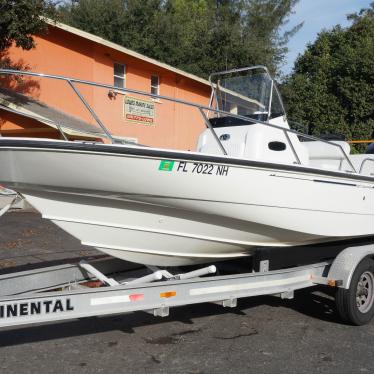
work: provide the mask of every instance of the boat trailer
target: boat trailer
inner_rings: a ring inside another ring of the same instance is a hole
[[[174,275],[167,270],[130,263],[118,259],[105,257],[88,262],[82,261],[76,264],[66,264],[0,275],[0,327],[12,326],[122,313],[140,311],[149,311],[155,316],[168,317],[170,307],[210,302],[218,303],[225,307],[236,307],[238,298],[263,295],[273,295],[288,299],[294,298],[294,291],[317,285],[324,285],[336,288],[337,310],[345,322],[362,326],[370,321],[374,313],[374,244],[344,248],[333,260],[269,271],[271,260],[260,260],[258,270],[235,274],[217,275],[217,267],[212,265],[199,269]]]

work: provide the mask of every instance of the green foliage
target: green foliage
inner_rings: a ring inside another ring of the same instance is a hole
[[[56,20],[57,14],[54,3],[50,0],[0,0],[0,68],[5,68],[17,70],[28,70],[29,67],[23,60],[13,61],[8,52],[8,48],[14,43],[16,46],[26,50],[30,50],[36,45],[33,36],[47,31],[46,17]],[[0,77],[0,86],[16,89],[18,92],[27,93],[38,88],[38,84],[35,80],[29,79],[25,79],[19,76],[12,76],[4,75]]]
[[[337,133],[344,134],[347,139],[369,139],[373,137],[374,125],[374,2],[369,8],[349,17],[352,21],[352,25],[347,28],[335,27],[331,30],[321,32],[314,43],[309,45],[303,55],[300,55],[296,61],[293,73],[286,80],[282,88],[289,116],[293,120],[307,124],[312,134]]]
[[[35,45],[32,35],[38,34],[46,30],[46,26],[45,17],[54,17],[55,11],[54,5],[51,1],[45,0],[0,0],[0,53],[10,47],[13,42],[19,47],[28,50],[34,47]]]
[[[274,74],[284,60],[288,39],[299,29],[300,25],[282,34],[280,31],[286,24],[294,6],[299,0],[131,0],[74,0],[59,7],[59,11],[63,22],[100,36],[141,53],[198,75],[206,77],[213,71],[217,71],[254,64],[268,65]]]

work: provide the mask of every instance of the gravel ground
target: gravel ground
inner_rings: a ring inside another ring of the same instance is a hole
[[[174,308],[168,318],[156,318],[143,312],[99,318],[91,318],[17,328],[0,329],[0,373],[142,373],[338,373],[374,373],[374,323],[361,327],[353,327],[342,324],[335,313],[333,296],[322,293],[323,289],[298,291],[294,300],[282,300],[272,297],[260,297],[239,300],[237,309],[226,309],[214,304],[207,304]],[[64,259],[98,255],[97,251],[82,246],[74,239],[50,223],[42,220],[37,213],[7,213],[0,220],[0,273],[21,265],[60,261]]]

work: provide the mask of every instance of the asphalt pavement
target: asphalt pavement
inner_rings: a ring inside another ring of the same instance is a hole
[[[171,309],[169,318],[157,318],[142,312],[98,318],[91,318],[0,330],[0,373],[106,373],[184,373],[188,374],[233,373],[374,373],[374,322],[361,328],[342,324],[335,313],[333,296],[321,288],[297,292],[294,300],[283,300],[273,297],[258,297],[239,300],[237,308],[229,309],[213,304],[188,306]],[[16,212],[7,214],[0,218],[0,273],[35,266],[39,263],[54,264],[67,259],[75,260],[100,254],[91,248],[81,246],[79,242],[34,212]]]

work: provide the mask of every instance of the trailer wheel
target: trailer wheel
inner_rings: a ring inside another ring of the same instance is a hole
[[[346,322],[355,325],[364,325],[371,321],[374,315],[374,262],[371,258],[366,258],[359,263],[354,272],[351,281],[349,289],[338,288],[336,294],[336,304],[339,315]]]

